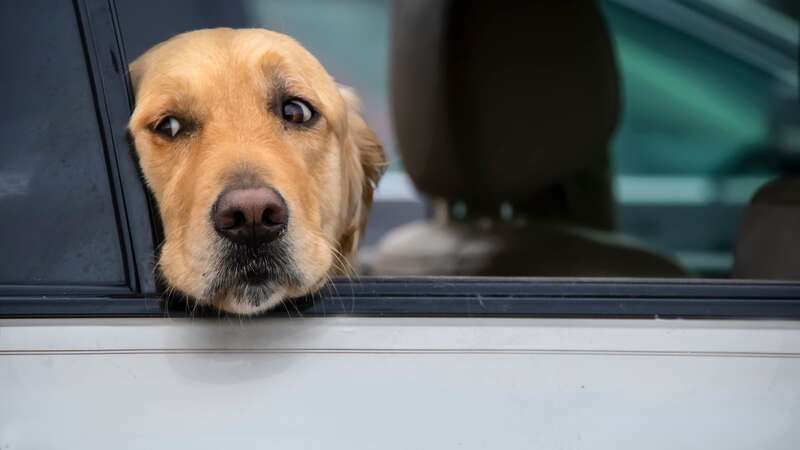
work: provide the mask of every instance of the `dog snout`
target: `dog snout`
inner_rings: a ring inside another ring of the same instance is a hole
[[[212,211],[212,217],[213,225],[217,233],[226,239],[235,243],[253,246],[258,246],[273,241],[283,234],[286,229],[288,221],[288,209],[286,203],[278,192],[268,187],[242,188],[229,190],[221,194],[217,200]]]

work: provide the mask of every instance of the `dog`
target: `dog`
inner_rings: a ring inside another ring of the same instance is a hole
[[[177,291],[200,305],[208,305],[228,313],[248,315],[268,310],[285,300],[315,292],[331,278],[351,272],[360,238],[363,234],[374,191],[387,163],[381,143],[360,114],[358,99],[350,89],[338,85],[313,55],[292,38],[266,29],[202,29],[180,34],[151,48],[128,66],[136,101],[128,129],[146,184],[156,200],[163,224],[164,241],[157,256],[156,268],[169,290]]]

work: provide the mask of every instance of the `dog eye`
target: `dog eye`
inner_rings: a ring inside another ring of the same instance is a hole
[[[155,131],[167,137],[174,138],[180,131],[182,127],[180,122],[176,118],[171,116],[167,116],[159,121],[155,127]]]
[[[293,99],[284,103],[282,109],[282,116],[285,121],[298,124],[309,122],[313,116],[313,112],[309,105],[302,101],[297,99]]]

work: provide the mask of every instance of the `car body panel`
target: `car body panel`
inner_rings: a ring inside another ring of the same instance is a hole
[[[800,323],[792,321],[458,318],[371,318],[367,317],[269,318],[255,319],[17,319],[0,321],[0,374],[4,399],[0,406],[0,448],[217,448],[224,446],[275,448],[608,448],[625,449],[724,448],[728,449],[795,448],[800,439]]]

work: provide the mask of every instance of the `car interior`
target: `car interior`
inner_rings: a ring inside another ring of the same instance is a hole
[[[768,265],[760,261],[776,255],[761,245],[780,236],[762,211],[768,193],[754,194],[773,179],[793,177],[798,143],[787,138],[797,129],[797,9],[791,2],[762,1],[736,6],[714,1],[639,2],[623,0],[572,2],[386,1],[346,2],[333,6],[313,0],[286,3],[267,0],[215,4],[186,1],[167,6],[185,11],[172,25],[144,28],[146,5],[120,2],[130,58],[175,30],[219,25],[263,26],[292,34],[317,54],[342,83],[353,85],[362,97],[367,118],[383,140],[392,163],[379,188],[360,256],[362,275],[532,276],[537,277],[751,278],[796,279],[791,245],[775,244],[788,255]],[[301,14],[310,7],[325,14]]]
[[[778,178],[758,190],[744,212],[737,239],[732,277],[746,279],[774,279],[795,280],[800,279],[800,266],[797,262],[798,251],[797,232],[800,226],[800,178]]]

